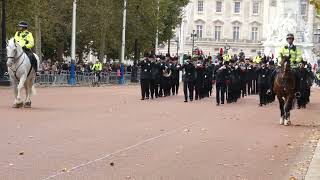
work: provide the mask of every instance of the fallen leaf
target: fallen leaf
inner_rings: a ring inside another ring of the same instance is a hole
[[[190,130],[189,129],[185,129],[184,132],[190,132]]]
[[[24,155],[24,152],[23,151],[18,154],[20,155]]]
[[[110,166],[114,166],[114,162],[112,162],[111,161]]]

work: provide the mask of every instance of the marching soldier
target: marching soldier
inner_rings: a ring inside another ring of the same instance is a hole
[[[160,65],[158,61],[152,56],[150,57],[151,61],[151,70],[152,74],[150,82],[150,89],[151,95],[151,99],[155,98],[153,97],[158,98],[159,96],[159,92],[160,76]]]
[[[195,74],[195,70],[196,70],[194,65],[189,61],[191,61],[191,57],[189,56],[185,63],[181,68],[181,70],[184,70],[183,80],[184,86],[184,93],[185,101],[183,102],[188,102],[188,96],[191,103],[193,100],[194,86]]]
[[[226,85],[225,84],[227,73],[227,69],[225,65],[223,65],[223,59],[221,56],[218,60],[218,64],[215,67],[214,71],[214,75],[213,79],[216,85],[216,102],[218,107],[221,104],[219,103],[224,104],[225,98]]]
[[[179,64],[178,63],[178,58],[175,58],[173,62],[173,63],[170,68],[171,68],[171,73],[172,71],[171,78],[171,86],[172,94],[174,95],[178,95],[179,87],[179,70],[181,65]]]
[[[196,73],[195,90],[195,100],[201,100],[203,97],[203,90],[204,86],[203,88],[204,82],[204,68],[202,62],[200,60],[197,62],[196,69]]]
[[[256,69],[258,70],[256,70],[258,78],[259,98],[260,101],[259,106],[262,106],[267,104],[267,93],[269,86],[270,79],[269,81],[270,76],[270,72],[268,68],[267,69],[266,65],[264,61],[261,65],[262,66]]]
[[[149,99],[150,91],[150,82],[152,75],[151,71],[152,69],[151,63],[149,59],[148,58],[144,58],[146,59],[142,61],[138,64],[141,68],[140,83],[141,81],[141,93],[142,97],[141,100]]]

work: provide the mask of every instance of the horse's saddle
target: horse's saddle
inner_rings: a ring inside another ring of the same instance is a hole
[[[31,50],[24,50],[24,51],[27,55],[30,61],[32,67],[35,71],[36,73],[38,69],[38,67],[37,60],[34,54]]]

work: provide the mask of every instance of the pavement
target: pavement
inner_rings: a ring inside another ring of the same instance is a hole
[[[305,178],[305,180],[320,180],[320,142],[319,142],[313,158],[308,170],[307,174]]]
[[[33,99],[33,109],[11,109],[12,91],[8,89],[0,89],[0,180],[44,180],[48,179],[59,180],[116,180],[120,179],[153,180],[199,180],[213,179],[222,180],[238,180],[242,179],[253,180],[286,180],[292,177],[299,179],[304,179],[313,156],[319,139],[320,89],[313,88],[311,103],[305,110],[293,110],[292,115],[292,126],[288,127],[278,125],[279,119],[278,102],[274,103],[265,107],[258,107],[258,96],[252,96],[246,97],[237,103],[216,107],[213,98],[206,99],[184,104],[182,95],[146,101],[140,101],[140,88],[136,86],[111,86],[98,88],[81,87],[77,88],[37,88],[37,94]]]
[[[316,149],[314,153],[314,155],[310,165],[308,169],[307,176],[306,174],[305,180],[320,180],[320,141],[319,141]],[[320,87],[316,86],[314,86],[314,88],[320,90]]]

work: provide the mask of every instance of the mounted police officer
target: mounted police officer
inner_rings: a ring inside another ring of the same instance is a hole
[[[38,67],[37,61],[31,49],[34,47],[34,39],[32,34],[28,29],[29,25],[27,22],[23,21],[22,21],[16,26],[18,27],[18,31],[15,34],[14,38],[17,43],[22,47],[24,51],[28,56],[30,60],[30,62],[35,71],[36,73],[38,69]]]
[[[290,65],[295,76],[296,81],[295,86],[295,94],[298,98],[300,95],[299,88],[297,87],[300,87],[300,83],[298,71],[298,65],[302,60],[302,50],[293,44],[294,40],[294,35],[290,33],[291,34],[288,34],[286,38],[288,44],[284,46],[280,49],[279,61],[280,63],[285,60],[289,60]]]

